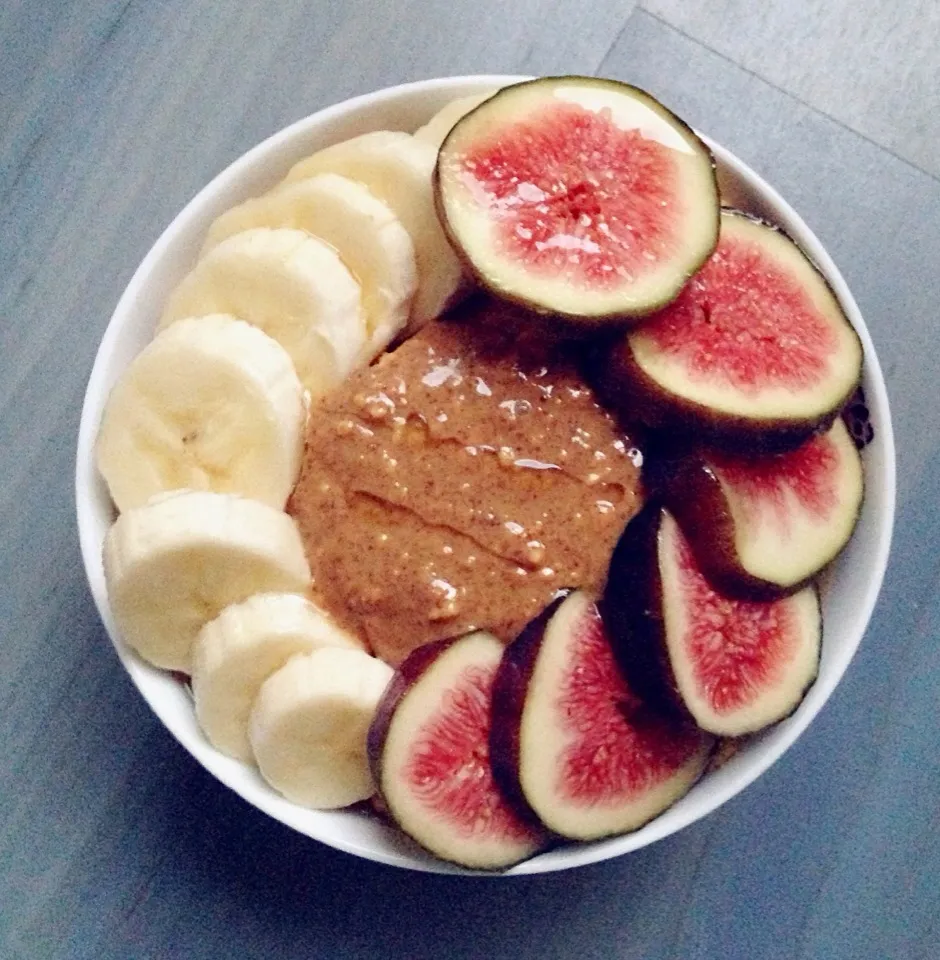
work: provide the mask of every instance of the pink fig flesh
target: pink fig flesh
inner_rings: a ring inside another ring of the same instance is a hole
[[[543,844],[543,835],[519,818],[495,785],[489,758],[490,709],[493,684],[504,645],[490,634],[480,631],[462,637],[434,642],[418,648],[401,664],[378,708],[368,735],[369,758],[376,783],[389,814],[403,831],[436,856],[472,869],[502,870],[533,855]]]
[[[794,451],[756,459],[701,452],[663,463],[657,471],[666,506],[676,518],[707,578],[732,596],[764,600],[797,592],[831,562],[848,542],[857,521],[863,494],[863,471],[858,451],[842,420],[837,418],[827,433],[815,436]]]
[[[821,614],[816,586],[805,587],[791,596],[771,601],[739,600],[720,593],[710,584],[695,561],[691,547],[672,516],[654,502],[629,525],[614,554],[602,604],[620,660],[634,684],[654,700],[693,720],[700,728],[721,736],[737,736],[758,731],[789,716],[798,706],[817,673],[821,639]]]
[[[494,771],[507,796],[554,834],[576,840],[589,840],[637,829],[684,795],[705,769],[713,740],[698,730],[657,713],[641,701],[628,686],[615,661],[595,603],[578,590],[555,603],[508,647],[495,682],[491,743]]]

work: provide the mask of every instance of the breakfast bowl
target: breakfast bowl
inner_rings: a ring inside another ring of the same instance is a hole
[[[375,130],[414,131],[451,101],[515,83],[525,78],[505,76],[475,76],[415,82],[364,95],[325,109],[291,125],[247,152],[209,183],[175,218],[140,264],[119,301],[98,350],[85,397],[78,440],[76,475],[76,507],[82,554],[93,597],[118,656],[140,693],[175,738],[205,769],[255,807],[306,836],[357,856],[404,868],[445,873],[474,873],[431,856],[381,817],[358,806],[339,810],[312,810],[291,802],[268,785],[255,767],[225,755],[212,747],[200,729],[189,688],[177,675],[144,662],[123,640],[110,607],[101,550],[117,513],[95,462],[95,443],[109,393],[123,371],[151,340],[168,296],[197,260],[209,226],[226,210],[277,185],[296,162],[329,145]],[[864,357],[862,385],[875,436],[863,451],[865,494],[857,525],[847,546],[820,580],[824,635],[817,677],[793,714],[749,739],[719,765],[713,765],[685,796],[640,828],[620,836],[550,848],[498,875],[530,874],[566,869],[626,854],[675,833],[721,806],[753,782],[795,742],[828,700],[857,650],[872,614],[887,563],[895,506],[895,466],[892,426],[884,381],[872,340],[849,289],[829,255],[800,217],[774,189],[726,148],[701,135],[713,154],[723,198],[739,208],[779,226],[802,247],[824,276],[861,341]]]

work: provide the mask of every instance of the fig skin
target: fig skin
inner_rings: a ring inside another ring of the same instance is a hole
[[[862,380],[863,363],[860,359],[857,377],[830,409],[816,417],[805,418],[785,417],[756,419],[716,410],[669,392],[646,373],[635,360],[625,334],[592,352],[586,371],[604,401],[626,421],[639,421],[651,429],[670,431],[678,443],[698,446],[744,457],[756,457],[794,450],[815,435],[827,431],[859,388]],[[802,246],[780,226],[750,212],[729,206],[722,206],[719,215],[734,215],[773,230],[795,246],[837,303],[839,299],[826,277]],[[846,316],[846,323],[858,344],[859,356],[863,358],[863,350],[857,333]]]
[[[562,838],[548,831],[527,801],[519,779],[520,733],[526,695],[541,645],[546,626],[570,591],[566,589],[533,620],[529,622],[515,641],[506,648],[496,676],[493,690],[490,738],[490,760],[495,782],[506,800],[522,820],[545,831],[552,841],[560,842]]]
[[[467,274],[483,289],[497,298],[525,309],[533,319],[540,318],[547,329],[558,328],[562,339],[576,339],[594,336],[612,329],[625,329],[638,324],[645,317],[666,306],[678,297],[687,282],[710,257],[718,243],[721,205],[716,161],[710,148],[687,123],[645,90],[627,83],[600,78],[575,75],[559,75],[532,79],[502,88],[458,121],[442,142],[432,176],[432,189],[436,212],[445,234]],[[716,200],[714,240],[709,247],[704,248],[696,263],[691,263],[673,291],[656,302],[634,311],[585,315],[548,310],[524,296],[505,291],[476,266],[459,241],[444,205],[439,159],[447,154],[448,145],[463,121],[483,109],[488,109],[504,95],[521,87],[539,84],[565,81],[627,88],[654,104],[670,116],[672,122],[683,130],[687,137],[698,146],[707,159]]]
[[[681,697],[667,651],[662,600],[662,583],[656,558],[657,540],[662,511],[661,503],[655,496],[630,522],[617,544],[611,558],[607,582],[599,603],[600,612],[606,626],[615,656],[630,685],[643,700],[681,721],[695,724]]]
[[[367,734],[367,755],[373,780],[380,797],[382,789],[383,759],[383,749],[392,720],[399,702],[410,690],[434,661],[446,651],[459,638],[446,638],[422,645],[410,654],[396,670],[377,707]]]

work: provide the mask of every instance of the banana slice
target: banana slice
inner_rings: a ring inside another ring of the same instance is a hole
[[[184,317],[226,312],[259,327],[286,349],[300,378],[313,397],[318,397],[342,381],[356,363],[367,339],[359,285],[332,247],[301,230],[257,228],[233,235],[210,251],[181,282],[171,295],[159,325],[161,329]]]
[[[96,446],[97,465],[120,512],[143,504],[156,493],[185,488],[242,494],[282,510],[296,480],[301,460],[306,412],[303,389],[285,349],[260,330],[228,315],[184,319],[162,331],[131,363],[112,390],[103,415]]]
[[[336,173],[361,182],[376,196],[391,208],[410,234],[416,252],[418,275],[418,289],[412,306],[410,328],[415,330],[444,311],[461,289],[462,271],[460,263],[443,232],[434,207],[432,180],[437,154],[433,146],[406,133],[391,131],[375,131],[329,147],[299,162],[289,171],[285,182],[292,183],[324,173]]]
[[[368,764],[366,742],[368,729],[381,697],[394,672],[387,664],[361,651],[333,648],[325,648],[294,657],[263,683],[249,720],[249,737],[255,759],[264,778],[290,801],[317,809],[336,809],[369,798],[375,789]]]
[[[424,125],[415,132],[414,137],[428,143],[436,150],[439,149],[447,135],[457,122],[474,109],[497,92],[497,87],[485,93],[458,98],[449,102]]]
[[[261,593],[228,607],[199,631],[193,650],[192,685],[197,719],[210,742],[228,756],[250,761],[252,754],[248,738],[248,725],[251,708],[264,681],[295,655],[326,647],[362,650],[364,645],[356,636],[342,629],[304,597],[285,593]]]
[[[417,273],[414,246],[406,229],[389,207],[359,182],[331,173],[285,185],[262,196],[247,201],[221,215],[210,227],[203,249],[203,255],[234,234],[257,227],[300,229],[321,239],[334,248],[361,286],[367,341],[363,362],[368,362],[378,355],[406,325],[417,284]]]
[[[310,583],[310,573],[298,530],[290,516],[262,503],[229,494],[195,491],[159,495],[146,505],[121,514],[106,536],[103,558],[110,605],[117,625],[126,643],[155,666],[190,673],[192,645],[199,630],[228,606],[261,591],[306,593]]]

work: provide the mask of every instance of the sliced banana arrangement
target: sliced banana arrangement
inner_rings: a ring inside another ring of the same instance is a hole
[[[228,606],[265,590],[305,594],[310,587],[310,572],[297,526],[288,514],[255,500],[226,494],[198,491],[183,491],[164,495],[121,514],[105,538],[103,561],[111,606],[118,628],[128,645],[157,667],[192,673],[192,646],[201,628]]]
[[[407,325],[417,285],[417,271],[414,245],[408,232],[393,211],[359,182],[333,173],[327,173],[282,186],[261,197],[252,199],[224,213],[210,227],[203,250],[204,256],[234,234],[259,227],[299,229],[316,236],[331,246],[361,286],[362,307],[366,330],[366,344],[360,360],[367,363],[378,356]]]
[[[291,183],[326,173],[338,173],[360,182],[392,209],[411,236],[417,261],[418,287],[412,307],[410,326],[414,331],[441,314],[457,298],[463,282],[463,272],[460,262],[445,235],[435,211],[432,188],[432,177],[437,158],[437,147],[409,134],[395,131],[375,131],[328,147],[297,163],[288,173],[285,182]]]
[[[119,631],[130,648],[155,666],[190,674],[196,718],[212,746],[233,759],[256,763],[267,781],[291,800],[315,808],[336,808],[369,798],[375,791],[366,756],[366,732],[393,670],[369,654],[362,640],[332,621],[309,597],[310,572],[297,528],[284,509],[298,476],[310,403],[342,383],[351,371],[374,360],[397,338],[436,318],[464,291],[463,271],[437,220],[431,180],[439,142],[471,103],[466,99],[449,106],[421,135],[379,131],[321,150],[293,167],[282,184],[223,213],[209,228],[199,258],[167,299],[153,340],[130,365],[110,393],[95,446],[97,465],[119,514],[104,543],[103,560],[111,608]]]
[[[315,399],[339,384],[352,370],[366,343],[366,331],[359,284],[331,245],[301,230],[286,228],[257,228],[231,235],[202,258],[171,295],[159,325],[162,330],[180,318],[216,313],[229,313],[262,329],[286,349],[304,386]]]
[[[213,620],[204,625],[196,639],[193,654],[192,687],[197,718],[208,739],[220,751],[238,759],[251,760],[252,754],[248,738],[249,715],[262,684],[293,656],[325,647],[363,650],[360,639],[337,625],[307,598],[290,593],[259,593],[226,608]]]

